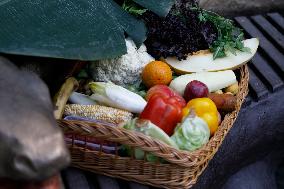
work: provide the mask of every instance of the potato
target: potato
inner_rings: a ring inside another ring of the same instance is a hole
[[[224,91],[226,93],[230,93],[234,95],[236,95],[238,91],[239,87],[238,86],[238,82],[235,83],[225,88]]]

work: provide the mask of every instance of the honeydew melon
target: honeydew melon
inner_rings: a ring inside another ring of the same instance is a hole
[[[184,91],[188,83],[194,80],[197,80],[203,82],[208,88],[210,93],[211,92],[212,92],[222,89],[231,85],[237,82],[236,77],[233,71],[231,70],[225,70],[227,71],[209,72],[204,72],[194,73],[182,75],[172,80],[169,86],[171,88],[177,92],[181,95],[184,95]]]
[[[170,57],[164,60],[178,73],[183,74],[188,73],[199,72],[210,71],[233,70],[238,68],[248,62],[255,54],[259,45],[259,39],[257,38],[252,38],[242,41],[244,42],[244,46],[250,48],[251,52],[246,52],[236,51],[236,55],[235,55],[230,52],[226,52],[227,56],[223,58],[218,58],[214,60],[213,59],[213,54],[209,50],[201,51],[198,52],[188,56],[186,60],[179,61],[178,59],[174,57]]]

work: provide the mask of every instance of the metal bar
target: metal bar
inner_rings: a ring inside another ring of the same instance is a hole
[[[267,82],[272,91],[273,92],[274,92],[282,87],[283,87],[283,82],[281,79],[275,72],[271,67],[267,61],[258,53],[256,53],[256,54],[252,60],[252,65],[261,75]]]
[[[283,50],[284,48],[284,38],[283,34],[274,27],[267,19],[260,15],[256,15],[251,17],[253,21],[273,39],[275,43],[277,43]]]
[[[284,18],[278,13],[271,13],[267,14],[268,16],[269,17],[283,30],[284,30]]]
[[[245,98],[244,104],[243,102],[242,107],[243,108],[244,108],[248,106],[252,103],[252,98],[250,94]]]
[[[145,185],[144,185],[137,183],[131,182],[129,183],[130,189],[150,189],[150,187]]]
[[[62,174],[62,178],[63,178],[66,189],[79,189],[77,188],[84,189],[91,189],[89,185],[89,183],[83,171],[76,168],[68,168],[68,169],[63,171]]]
[[[257,100],[260,100],[268,96],[269,91],[268,90],[264,84],[262,82],[256,75],[253,70],[252,71],[249,67],[250,78],[249,83],[249,85],[252,90],[251,92],[254,92],[257,98]]]
[[[235,20],[239,23],[241,27],[243,27],[248,34],[252,36],[257,37],[260,39],[260,46],[265,52],[274,62],[276,66],[280,69],[282,75],[283,73],[284,75],[284,55],[268,40],[267,39],[253,24],[247,17],[236,17]]]
[[[117,181],[114,179],[106,176],[100,175],[98,175],[96,176],[99,184],[100,188],[111,189],[118,189],[120,188]]]

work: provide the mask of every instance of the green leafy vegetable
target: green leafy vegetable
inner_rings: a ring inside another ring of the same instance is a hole
[[[245,47],[242,41],[244,40],[244,34],[241,29],[235,26],[234,25],[232,20],[228,19],[225,18],[215,13],[201,9],[195,8],[192,10],[196,10],[200,11],[199,15],[198,17],[201,22],[210,22],[214,24],[218,32],[218,38],[211,44],[210,49],[212,53],[213,51],[213,57],[214,59],[224,57],[226,56],[226,52],[231,52],[231,53],[236,55],[236,50],[239,50],[245,52],[249,52],[250,50],[249,48]]]
[[[122,8],[131,14],[136,16],[140,16],[141,15],[147,11],[148,10],[138,5],[131,0],[125,0],[122,6]]]
[[[24,1],[18,0],[8,0],[0,3],[0,52],[4,53],[59,58],[85,60],[95,60],[118,57],[126,53],[126,49],[124,31],[135,41],[138,46],[146,39],[146,28],[143,22],[130,15],[112,0],[51,0]],[[149,5],[144,7],[154,11],[159,8],[166,12],[171,6],[159,7],[162,2],[172,2],[172,0],[149,0],[146,2],[152,2],[151,6]]]
[[[147,40],[144,42],[147,48],[147,52],[157,59],[171,57],[176,57],[180,60],[185,59],[189,56],[188,55],[202,49],[208,49],[210,44],[217,38],[217,33],[214,25],[211,23],[205,22],[207,23],[200,22],[198,18],[199,11],[193,10],[192,11],[190,7],[196,6],[197,8],[198,5],[192,1],[181,1],[173,7],[168,15],[164,18],[162,18],[153,13],[149,11],[142,15],[143,20],[144,19],[148,29],[147,34]]]
[[[174,5],[175,1],[176,0],[132,0],[135,2],[143,7],[144,7],[150,10],[161,17],[165,17],[169,12],[172,6]]]
[[[86,70],[87,69],[84,69],[80,70],[80,71],[77,76],[78,79],[83,79],[81,78],[85,79],[89,78],[89,76]]]
[[[127,86],[127,89],[130,90],[130,91],[135,93],[139,95],[144,98],[145,98],[147,89],[145,85],[142,83],[140,83],[139,86],[135,85],[131,85]]]

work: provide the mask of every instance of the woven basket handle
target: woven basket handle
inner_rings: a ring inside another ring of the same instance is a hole
[[[63,130],[65,134],[71,134],[89,137],[92,137],[96,139],[114,142],[132,147],[138,148],[143,150],[143,151],[151,153],[158,157],[162,158],[167,161],[181,166],[188,167],[193,167],[196,163],[197,159],[189,155],[189,152],[183,151],[178,150],[158,140],[156,140],[141,133],[131,131],[121,128],[107,126],[89,122],[77,121],[58,120],[58,124]]]

